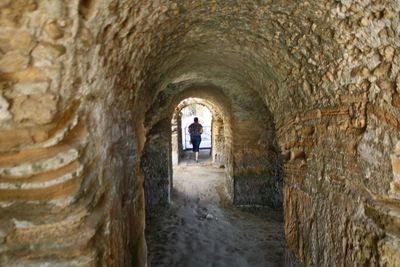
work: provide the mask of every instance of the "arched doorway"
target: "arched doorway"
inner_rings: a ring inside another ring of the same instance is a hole
[[[228,162],[232,162],[232,153],[225,157],[226,151],[231,151],[232,146],[230,108],[228,102],[222,94],[214,93],[215,99],[209,96],[193,97],[191,92],[186,92],[173,100],[168,106],[163,109],[157,109],[157,115],[151,114],[152,118],[160,118],[155,122],[149,122],[150,125],[147,133],[146,142],[143,151],[141,163],[142,170],[145,176],[145,190],[147,206],[162,205],[168,204],[170,201],[171,190],[173,185],[173,166],[178,164],[184,153],[184,141],[183,132],[186,125],[182,127],[182,123],[180,113],[186,107],[193,104],[199,104],[208,110],[212,118],[209,133],[209,144],[212,149],[210,155],[210,159],[212,163],[222,167]],[[229,167],[226,171],[227,182],[231,176]]]
[[[182,159],[187,158],[192,148],[187,128],[192,123],[195,116],[199,118],[204,130],[202,137],[202,141],[200,145],[200,155],[202,159],[209,160],[214,164],[224,168],[225,163],[224,160],[224,142],[225,138],[224,133],[224,120],[220,110],[219,110],[208,101],[200,98],[187,98],[179,103],[177,107],[175,108],[173,117],[171,121],[172,127],[172,165],[178,165]]]
[[[255,205],[279,207],[282,205],[282,160],[275,136],[274,121],[262,100],[255,94],[245,96],[249,99],[236,99],[228,98],[222,89],[214,85],[204,85],[188,86],[184,83],[168,87],[164,92],[160,93],[159,98],[145,116],[146,140],[143,151],[141,165],[145,177],[146,201],[148,205],[168,204],[172,184],[173,166],[173,157],[177,159],[176,152],[179,146],[175,144],[175,153],[172,143],[179,144],[178,139],[172,141],[171,121],[174,117],[174,113],[180,102],[186,99],[195,97],[203,100],[211,110],[215,110],[222,120],[215,126],[220,129],[214,133],[222,132],[220,136],[214,135],[214,140],[221,143],[215,147],[223,148],[221,153],[213,153],[213,159],[219,160],[218,164],[225,166],[226,184],[226,189],[235,205]],[[169,93],[168,90],[174,90],[174,93]],[[176,87],[183,87],[177,91]]]

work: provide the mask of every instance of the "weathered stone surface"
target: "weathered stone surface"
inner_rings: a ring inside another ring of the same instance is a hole
[[[391,46],[388,46],[384,48],[383,56],[385,61],[391,62],[393,59],[395,52],[395,48]]]
[[[399,265],[400,263],[400,252],[398,248],[400,245],[397,240],[395,240],[389,237],[387,237],[379,243],[379,246],[380,254],[384,256],[380,258],[380,260],[379,264],[382,266],[387,266],[394,267]]]
[[[53,21],[50,21],[46,24],[45,29],[46,33],[53,39],[58,39],[62,38],[64,33],[60,26],[59,26],[57,22],[52,20]]]
[[[14,89],[13,91],[9,93],[10,97],[16,95],[29,95],[41,93],[46,93],[49,88],[49,83],[47,82],[41,82],[39,83],[16,83],[18,84],[14,85]]]
[[[396,92],[396,94],[395,92],[392,96],[392,105],[397,108],[400,108],[400,94]]]
[[[391,163],[392,161],[393,174],[396,175],[400,175],[400,158],[396,157],[392,157]]]
[[[6,6],[10,4],[11,0],[1,0],[0,3],[0,7],[2,7]]]
[[[20,52],[16,51],[11,51],[2,56],[0,56],[0,72],[6,72],[4,73],[19,71],[19,70],[23,70],[27,68],[29,62],[29,58],[25,56],[23,56]]]
[[[6,121],[10,119],[11,119],[11,114],[8,109],[9,109],[9,104],[7,100],[2,96],[0,94],[0,121]]]
[[[28,54],[33,45],[33,40],[31,34],[30,34],[27,32],[20,32],[11,36],[10,46],[13,49],[19,50],[22,54]]]
[[[35,93],[37,94],[19,96],[13,99],[13,103],[11,109],[12,114],[15,121],[20,122],[26,120],[31,121],[38,124],[43,124],[51,122],[55,113],[57,109],[57,97],[52,94],[46,93]]]
[[[286,238],[291,251],[303,264],[317,266],[398,266],[399,237],[380,220],[391,217],[391,209],[379,209],[371,219],[364,211],[364,204],[384,199],[383,206],[399,205],[398,156],[397,148],[400,138],[399,97],[400,83],[399,32],[399,2],[395,1],[132,1],[125,0],[107,1],[84,0],[74,1],[0,0],[0,94],[4,99],[0,101],[0,159],[18,151],[27,156],[32,149],[51,149],[54,145],[63,144],[75,149],[83,172],[68,183],[26,192],[22,188],[4,192],[0,210],[0,266],[77,265],[144,266],[146,255],[144,228],[145,179],[147,174],[164,178],[170,167],[166,163],[170,150],[163,141],[162,157],[156,158],[154,150],[144,167],[151,135],[156,143],[163,138],[149,133],[159,122],[171,117],[179,102],[188,97],[199,97],[210,101],[220,108],[224,124],[223,134],[224,162],[230,193],[278,203],[284,177]],[[31,179],[63,179],[55,176],[63,170],[39,169],[23,172],[26,186],[38,186]],[[6,188],[14,177],[5,171],[0,178],[0,184]],[[43,153],[50,163],[55,155]],[[80,103],[77,108],[69,109],[76,100]],[[23,162],[17,162],[16,168],[22,168]],[[255,177],[254,173],[272,175]]]
[[[66,53],[65,49],[66,50],[64,46],[60,45],[52,45],[44,43],[37,45],[37,47],[32,51],[32,56],[34,60],[34,66],[37,67],[45,67],[52,66],[55,62],[56,64],[56,59]]]
[[[170,200],[170,185],[172,181],[172,171],[171,173],[172,160],[170,154],[170,143],[171,129],[169,121],[163,121],[158,124],[150,131],[144,148],[141,162],[141,166],[143,173],[146,178],[144,185],[145,189],[146,203],[148,206],[155,205],[167,205]]]
[[[12,51],[18,51],[23,55],[28,55],[34,43],[32,37],[28,32],[24,31],[19,32],[15,32],[8,30],[9,31],[4,31],[0,37],[0,48],[3,53],[9,52]]]
[[[280,185],[280,183],[276,182],[270,173],[252,173],[249,172],[245,173],[239,173],[235,175],[234,180],[233,202],[237,205],[267,205],[276,208],[280,208],[282,204],[282,195]]]
[[[400,141],[398,141],[395,146],[394,151],[396,156],[400,156]]]

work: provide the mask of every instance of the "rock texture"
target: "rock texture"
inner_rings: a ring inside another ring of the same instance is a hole
[[[221,110],[224,132],[224,163],[231,196],[236,204],[265,204],[279,206],[284,193],[285,232],[289,250],[306,265],[323,266],[399,266],[400,174],[399,166],[400,110],[399,1],[326,0],[322,1],[209,1],[81,0],[77,1],[1,0],[0,8],[0,266],[11,266],[98,266],[145,266],[146,250],[144,231],[144,180],[158,169],[163,180],[170,171],[170,146],[164,145],[159,157],[153,156],[152,142],[161,142],[158,129],[169,129],[166,143],[171,142],[170,124],[175,108],[185,98],[196,97],[210,101]]]

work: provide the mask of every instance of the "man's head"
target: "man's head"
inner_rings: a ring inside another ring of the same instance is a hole
[[[198,123],[198,117],[195,117],[194,120],[194,122]]]

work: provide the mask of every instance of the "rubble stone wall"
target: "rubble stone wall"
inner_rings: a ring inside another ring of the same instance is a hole
[[[285,228],[288,247],[304,264],[317,266],[356,265],[399,266],[400,146],[400,58],[399,53],[400,33],[399,0],[375,1],[364,0],[318,1],[199,1],[91,0],[61,1],[39,0],[0,0],[0,266],[76,265],[144,266],[146,259],[144,228],[144,178],[141,162],[146,137],[155,124],[163,120],[160,111],[175,107],[183,97],[192,96],[215,100],[224,107],[224,126],[226,167],[230,192],[246,192],[259,185],[262,194],[255,193],[251,199],[236,199],[238,204],[265,201],[271,204],[279,200],[279,189],[284,191]],[[269,177],[264,185],[260,187],[260,177]]]

